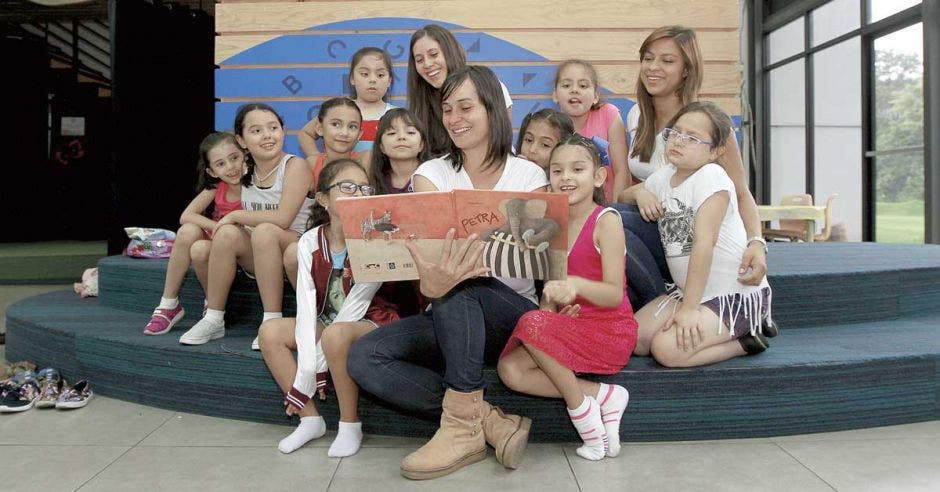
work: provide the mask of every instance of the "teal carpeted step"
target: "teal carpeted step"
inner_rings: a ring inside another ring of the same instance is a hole
[[[34,243],[0,243],[0,284],[50,284],[80,281],[83,271],[87,268],[94,268],[99,260],[107,254],[106,241],[51,241]]]
[[[625,441],[687,440],[756,437],[842,430],[940,419],[940,319],[937,305],[934,310],[891,320],[821,326],[781,332],[767,352],[706,367],[683,370],[664,369],[647,357],[635,357],[621,373],[601,379],[625,385],[631,391],[631,404],[624,418],[622,434]],[[106,307],[97,299],[83,299],[66,291],[35,296],[11,306],[7,313],[7,359],[34,359],[38,364],[59,366],[70,379],[88,377],[101,394],[164,408],[261,422],[286,423],[280,394],[257,352],[248,349],[252,331],[239,327],[224,338],[195,348],[177,344],[178,328],[166,336],[148,337],[140,333],[149,313],[134,313]],[[508,411],[533,417],[533,441],[574,441],[576,437],[560,401],[523,396],[510,392],[500,383],[494,369],[486,370],[488,400]],[[408,416],[364,396],[360,407],[366,433],[429,437],[437,423]],[[318,406],[332,427],[339,418],[334,394]]]
[[[99,275],[99,295],[104,306],[137,313],[145,313],[147,318],[159,303],[163,290],[167,259],[141,259],[122,256],[109,256],[98,261]],[[255,281],[239,270],[232,285],[226,308],[226,322],[228,326],[245,325],[245,329],[257,330],[262,320],[261,300]],[[190,327],[201,317],[205,295],[191,268],[185,278],[179,294],[179,298],[188,314],[185,321],[179,326]],[[283,312],[285,316],[293,316],[296,310],[295,294],[289,283],[284,282]]]
[[[773,315],[778,324],[786,329],[877,320],[888,320],[931,310],[940,304],[940,245],[903,245],[868,243],[776,243],[770,245],[768,260],[770,270],[769,281],[773,289]],[[167,260],[144,260],[114,256],[101,259],[99,263],[101,302],[105,306],[148,314],[158,302],[162,291]],[[228,323],[244,323],[257,327],[261,320],[261,305],[255,282],[239,272],[233,285],[227,306],[226,319]],[[194,275],[190,272],[179,295],[188,313],[201,313],[204,295]],[[285,283],[284,310],[286,315],[292,315],[295,309],[294,296],[289,284]]]

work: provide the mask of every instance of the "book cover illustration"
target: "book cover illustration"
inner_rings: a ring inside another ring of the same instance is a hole
[[[450,192],[431,192],[349,198],[340,198],[337,202],[355,282],[411,280],[418,278],[418,272],[411,255],[404,245],[405,241],[413,241],[423,257],[429,261],[438,261],[447,230],[456,229],[455,243],[462,244],[474,232],[485,244],[480,263],[490,268],[491,276],[549,280],[566,278],[568,205],[566,195],[538,192],[508,192],[484,190],[455,190]]]

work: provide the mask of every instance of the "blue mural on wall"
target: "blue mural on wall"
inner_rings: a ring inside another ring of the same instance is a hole
[[[222,65],[248,65],[335,64],[331,67],[303,68],[260,67],[256,68],[224,68],[215,71],[215,94],[217,98],[286,98],[330,97],[348,94],[348,63],[354,53],[364,46],[378,46],[386,50],[395,62],[407,62],[411,32],[379,34],[372,33],[338,34],[326,31],[349,30],[395,30],[412,31],[432,22],[451,29],[459,29],[463,26],[425,19],[387,17],[351,20],[320,25],[305,29],[311,33],[278,36],[223,60]],[[547,107],[557,107],[546,94],[552,93],[555,66],[545,64],[548,60],[534,52],[488,34],[476,32],[459,32],[454,35],[466,51],[468,62],[512,62],[511,65],[490,66],[514,97],[513,124],[517,128],[526,114]],[[267,102],[284,117],[286,129],[298,130],[317,114],[321,101],[285,100]],[[231,130],[236,110],[243,102],[217,102],[215,114],[215,127],[220,130]],[[406,67],[393,67],[394,82],[389,94],[392,104],[405,106]],[[607,101],[618,107],[624,117],[635,102],[627,98],[607,97]],[[289,135],[284,148],[289,153],[300,154],[296,135]],[[611,94],[610,90],[602,88],[602,94]]]

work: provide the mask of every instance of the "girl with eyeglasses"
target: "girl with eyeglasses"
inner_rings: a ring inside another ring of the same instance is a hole
[[[326,329],[337,323],[344,324],[343,331],[351,331],[359,336],[399,318],[399,305],[393,302],[414,297],[414,292],[396,296],[381,288],[383,283],[353,283],[340,216],[336,208],[336,200],[341,197],[374,195],[375,189],[360,164],[352,159],[338,159],[328,163],[321,172],[308,225],[309,229],[299,240],[297,250],[297,318],[280,318],[263,323],[260,330],[260,345],[263,358],[277,383],[285,395],[284,403],[287,415],[299,415],[300,425],[279,443],[278,450],[288,454],[311,440],[323,436],[326,430],[325,423],[310,399],[319,390],[321,399],[325,398],[326,374],[328,363],[338,369],[333,375],[335,381],[340,371],[345,378],[345,360],[340,364],[323,354],[320,337]],[[328,452],[330,456],[347,456],[357,452],[361,438],[361,427],[354,402],[352,407],[341,405],[339,432]],[[348,402],[347,385],[336,384],[337,399]],[[417,305],[401,314],[417,313]],[[297,360],[291,353],[296,350]]]
[[[694,102],[681,109],[668,123],[663,132],[667,165],[658,169],[643,182],[630,188],[622,195],[628,203],[654,202],[662,204],[662,212],[650,212],[656,220],[670,272],[675,282],[665,293],[639,310],[635,315],[639,325],[639,337],[635,353],[649,353],[661,364],[668,367],[689,367],[715,363],[735,357],[760,353],[769,346],[762,330],[771,323],[771,290],[764,275],[755,286],[743,282],[738,271],[741,258],[747,248],[747,234],[740,212],[734,183],[717,161],[729,151],[726,144],[731,131],[731,120],[716,104],[708,102]]]

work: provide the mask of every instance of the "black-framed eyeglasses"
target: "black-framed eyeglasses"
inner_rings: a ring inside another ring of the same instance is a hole
[[[358,189],[363,196],[370,196],[375,194],[376,188],[367,184],[359,184],[349,181],[343,181],[332,184],[327,190],[338,187],[341,193],[348,195],[354,195]]]
[[[707,145],[712,146],[713,142],[703,140],[695,136],[680,132],[678,130],[670,128],[664,128],[662,132],[662,137],[666,142],[671,140],[675,143],[683,146],[689,143]]]

